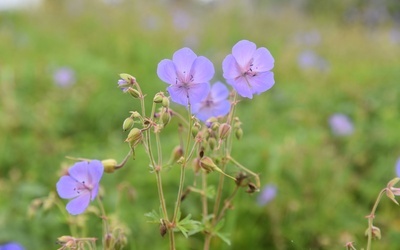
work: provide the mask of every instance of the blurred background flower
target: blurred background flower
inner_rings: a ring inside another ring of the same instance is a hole
[[[61,67],[57,69],[56,69],[53,74],[53,80],[56,85],[60,87],[68,87],[74,84],[76,80],[75,77],[75,72],[72,68],[68,67]]]
[[[261,206],[263,206],[267,204],[274,199],[277,193],[277,188],[276,186],[271,184],[267,184],[262,188],[261,192],[258,196],[257,199],[257,203]]]

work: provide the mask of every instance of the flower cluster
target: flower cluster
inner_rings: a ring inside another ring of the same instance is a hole
[[[170,85],[167,89],[171,97],[171,100],[182,105],[193,105],[193,112],[200,120],[205,121],[210,117],[225,116],[229,111],[230,105],[227,100],[229,93],[228,89],[220,82],[215,83],[211,89],[209,82],[213,77],[215,71],[213,65],[210,60],[202,56],[197,56],[190,48],[182,48],[174,53],[172,60],[164,59],[158,64],[157,73],[161,80]],[[239,95],[246,98],[252,98],[254,94],[259,94],[268,90],[275,84],[274,75],[271,71],[274,66],[274,59],[269,51],[263,47],[257,49],[254,43],[246,40],[242,40],[232,47],[232,53],[225,58],[222,64],[223,76],[228,84],[232,86]]]
[[[144,98],[146,97],[135,77],[128,74],[120,74],[121,79],[117,82],[120,89],[140,101],[141,111],[130,111],[130,116],[123,121],[122,128],[127,134],[125,141],[129,146],[129,152],[123,161],[119,164],[113,159],[101,160],[85,160],[77,162],[69,169],[67,174],[61,177],[56,185],[58,196],[69,201],[65,208],[71,216],[83,213],[98,194],[100,181],[104,172],[111,173],[123,167],[128,160],[135,157],[135,150],[142,145],[149,158],[151,171],[156,177],[158,195],[161,209],[160,214],[154,211],[146,215],[159,225],[161,237],[169,232],[170,248],[175,249],[174,232],[179,231],[186,236],[202,231],[206,236],[204,249],[208,249],[212,237],[219,237],[226,242],[228,240],[220,234],[211,234],[207,232],[216,232],[238,189],[244,187],[249,194],[260,191],[260,181],[259,176],[234,159],[231,153],[233,135],[239,140],[243,135],[240,118],[234,116],[238,96],[249,98],[268,90],[274,85],[274,75],[271,71],[274,66],[274,59],[266,47],[257,48],[253,42],[242,40],[232,47],[232,52],[222,62],[223,78],[234,90],[229,90],[227,85],[217,80],[211,85],[215,72],[213,63],[204,56],[198,56],[189,48],[181,48],[173,54],[172,59],[165,59],[160,61],[157,68],[157,76],[170,86],[167,87],[168,94],[161,92],[155,94],[150,115],[146,114]],[[160,134],[169,123],[173,116],[184,121],[180,126],[180,138],[186,131],[186,140],[179,140],[180,144],[174,149],[171,159],[168,163],[163,162]],[[165,167],[176,164],[181,166],[177,197],[173,212],[168,211],[169,207],[164,196],[161,174],[168,174],[162,171]],[[181,219],[181,203],[190,192],[201,194],[203,222],[192,220],[190,216]],[[101,199],[98,199],[104,226],[104,234],[103,244],[109,246],[104,249],[118,249],[126,243],[124,236],[119,230],[110,228]],[[192,162],[194,179],[201,174],[203,178],[213,172],[220,175],[217,192],[214,198],[212,187],[207,187],[207,182],[203,179],[201,190],[193,186],[186,187],[188,191],[184,191],[186,170]],[[58,242],[65,247],[78,246],[87,242],[94,245],[93,238],[78,238],[66,235],[59,238]],[[258,201],[263,206],[273,199],[276,194],[276,186],[265,186]],[[226,176],[236,183],[236,190],[223,201],[223,181]],[[188,116],[187,120],[170,107],[170,100],[187,108]],[[236,178],[226,172],[229,164],[238,168]],[[208,211],[207,199],[213,198],[215,205],[213,211]]]

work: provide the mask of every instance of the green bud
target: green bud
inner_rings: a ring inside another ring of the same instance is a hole
[[[193,137],[196,137],[199,131],[199,130],[198,126],[195,126],[195,124],[192,128],[191,132]]]
[[[242,138],[243,134],[243,130],[240,128],[239,128],[235,130],[235,137],[239,140]]]
[[[181,146],[179,145],[175,147],[172,152],[171,159],[174,162],[178,161],[182,156],[183,158],[183,150]]]
[[[130,117],[129,117],[125,119],[123,123],[123,131],[127,131],[127,130],[131,129],[134,123],[134,120]]]
[[[127,82],[133,85],[134,84],[136,83],[136,78],[130,75],[125,73],[122,73],[118,76],[122,77],[120,78],[124,80]]]
[[[219,137],[222,141],[223,140],[229,135],[231,128],[230,124],[224,123],[219,126]]]
[[[217,140],[213,137],[209,137],[208,142],[208,144],[211,150],[214,150],[217,145]]]
[[[131,96],[135,98],[139,98],[141,95],[139,91],[135,89],[134,89],[131,87],[129,87],[127,91]]]
[[[160,92],[158,93],[154,96],[153,101],[155,103],[162,103],[163,101],[164,95]]]
[[[166,108],[170,107],[169,106],[169,98],[164,96],[162,99],[162,106]]]
[[[131,114],[132,119],[133,118],[137,118],[141,117],[140,113],[136,111],[132,111],[130,112]]]
[[[128,136],[125,141],[130,143],[132,145],[137,145],[140,141],[142,138],[142,131],[140,129],[136,128],[132,128],[128,135]]]
[[[206,171],[206,173],[209,173],[214,171],[218,169],[218,168],[215,164],[211,158],[206,156],[200,159],[200,167]]]
[[[211,126],[211,128],[214,132],[215,131],[219,128],[220,124],[217,122],[213,122]]]
[[[171,116],[169,112],[167,111],[165,112],[163,112],[161,117],[164,127],[170,122],[171,118]]]
[[[115,170],[115,166],[118,164],[116,160],[114,159],[104,159],[106,160],[102,160],[102,163],[104,168],[104,172],[109,173],[113,173]]]

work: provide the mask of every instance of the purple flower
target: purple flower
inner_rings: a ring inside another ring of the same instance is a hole
[[[71,68],[67,67],[61,67],[54,72],[53,76],[53,80],[55,84],[61,87],[67,87],[74,84],[76,80],[75,79],[75,73]]]
[[[400,156],[397,160],[396,165],[396,171],[397,177],[400,177]]]
[[[212,87],[207,97],[199,103],[194,104],[192,110],[193,114],[198,118],[204,122],[211,117],[223,116],[229,113],[230,107],[230,103],[227,99],[229,95],[229,91],[225,85],[220,82],[216,82]]]
[[[260,194],[257,199],[257,201],[260,206],[264,206],[265,205],[275,198],[277,191],[277,187],[271,184],[267,184],[269,185],[264,186]]]
[[[13,242],[10,242],[0,245],[0,250],[24,250],[25,248],[21,245],[19,243]]]
[[[331,128],[333,134],[337,135],[338,136],[345,136],[350,135],[353,133],[354,129],[353,125],[349,117],[343,114],[335,113],[337,114],[333,114],[329,119],[329,124]]]
[[[328,62],[320,56],[313,51],[311,50],[306,50],[299,54],[298,59],[298,63],[300,67],[301,68],[305,70],[310,69],[314,69],[322,71],[327,71],[329,68]]]
[[[67,210],[70,214],[75,215],[83,213],[88,206],[91,200],[93,201],[96,196],[98,192],[99,186],[99,182],[103,174],[104,168],[101,161],[95,160],[89,161],[76,162],[68,171],[68,175],[62,176],[57,183],[57,191],[60,197],[64,199],[71,199],[68,203],[66,207]]]
[[[171,97],[172,101],[182,105],[194,104],[199,102],[207,96],[210,88],[209,81],[214,76],[214,67],[210,60],[205,57],[201,56],[198,57],[190,48],[182,48],[174,53],[172,60],[166,59],[163,60],[158,64],[157,73],[160,79],[170,85],[167,89]]]
[[[232,53],[225,58],[222,64],[223,70],[223,75],[228,84],[232,85],[239,95],[252,99],[253,94],[259,94],[268,90],[274,85],[274,74],[270,71],[274,66],[274,59],[268,50],[263,47],[257,49],[254,43],[246,40],[242,40],[233,46]]]

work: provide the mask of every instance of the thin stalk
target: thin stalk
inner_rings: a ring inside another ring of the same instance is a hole
[[[230,206],[233,199],[237,193],[238,189],[239,191],[239,186],[236,186],[232,194],[225,200],[225,204],[221,211],[220,212],[218,217],[216,221],[217,223],[222,219],[225,214],[226,211]]]
[[[181,166],[181,170],[180,177],[178,193],[174,212],[172,223],[175,224],[180,207],[181,203],[181,198],[183,190],[184,183],[185,177],[185,173],[186,165],[188,160],[187,158],[189,154],[188,152],[190,143],[193,124],[191,120],[191,106],[189,101],[188,106],[188,115],[189,127],[187,136],[187,140],[184,153],[184,158]]]
[[[369,250],[371,249],[372,235],[373,222],[375,215],[376,210],[379,203],[382,197],[386,191],[386,187],[385,189],[381,190],[378,196],[377,200],[376,200],[371,212],[370,215],[367,216],[368,220],[368,235],[367,250]]]
[[[102,202],[100,196],[97,196],[97,200],[100,208],[102,221],[103,221],[103,239],[102,244],[103,242],[103,248],[106,249],[105,237],[104,236],[108,235],[109,231],[109,229],[106,215],[104,207]]]
[[[232,157],[229,154],[226,158],[232,162],[238,167],[251,175],[255,178],[257,188],[260,188],[260,180],[258,175],[252,171],[245,167],[237,161]]]

